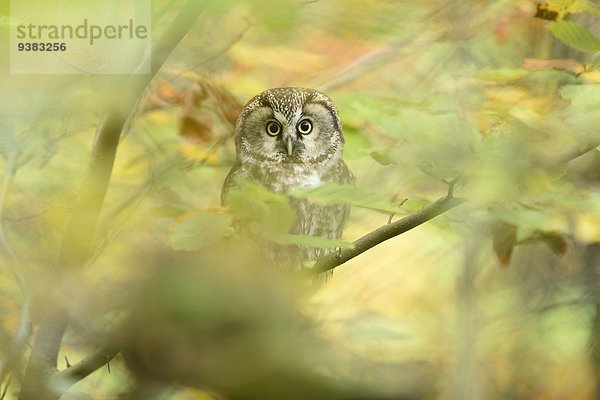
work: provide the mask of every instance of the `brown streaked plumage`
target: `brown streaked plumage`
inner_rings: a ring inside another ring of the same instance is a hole
[[[264,91],[253,98],[247,103],[237,121],[235,136],[237,158],[223,185],[222,192],[222,202],[226,205],[228,192],[242,178],[261,185],[274,192],[285,193],[298,188],[316,187],[326,183],[353,184],[354,178],[342,158],[344,139],[341,122],[335,104],[325,95],[313,89],[299,88],[276,88]],[[298,217],[290,233],[339,239],[349,215],[349,207],[344,205],[319,205],[304,199],[291,198],[290,202]],[[263,242],[264,253],[272,265],[286,269],[300,269],[310,267],[316,259],[334,250]]]

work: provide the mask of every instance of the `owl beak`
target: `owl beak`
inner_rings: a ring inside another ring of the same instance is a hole
[[[286,140],[286,147],[288,155],[289,156],[293,155],[292,154],[293,148],[292,138],[291,135],[288,135],[285,140]]]

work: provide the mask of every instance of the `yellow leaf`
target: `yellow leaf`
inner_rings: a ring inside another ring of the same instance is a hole
[[[582,242],[589,243],[600,243],[600,216],[596,215],[585,214],[581,214],[577,216],[575,234],[578,240]]]
[[[222,147],[215,149],[215,145],[206,145],[198,144],[184,140],[177,145],[179,150],[188,160],[196,160],[208,165],[219,165],[223,157],[223,151]]]
[[[527,76],[530,72],[524,69],[517,69],[502,68],[498,69],[487,69],[479,71],[474,76],[479,79],[493,81],[507,81],[516,80]]]

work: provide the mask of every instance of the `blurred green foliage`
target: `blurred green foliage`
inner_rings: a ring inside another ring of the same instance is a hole
[[[342,397],[349,388],[371,396],[454,399],[539,398],[596,399],[600,366],[596,338],[598,332],[600,241],[600,85],[597,2],[508,0],[486,1],[257,1],[198,2],[202,15],[141,96],[122,135],[108,191],[87,264],[59,285],[50,280],[67,224],[78,199],[96,133],[106,115],[134,93],[135,81],[126,76],[24,76],[3,74],[0,84],[0,249],[0,349],[8,349],[18,328],[24,298],[32,299],[34,323],[54,301],[66,304],[72,323],[59,356],[59,368],[79,360],[129,320],[119,339],[136,357],[122,357],[74,386],[63,398],[114,397],[131,390],[137,378],[181,383],[162,390],[158,398],[183,399],[226,398],[246,389],[256,397],[281,398],[281,389],[259,379],[287,364],[277,379],[308,391]],[[231,193],[231,209],[220,208],[220,187],[235,157],[231,135],[239,108],[258,91],[277,86],[309,86],[325,91],[337,104],[346,134],[345,158],[357,178],[356,188],[328,186],[293,194],[315,200],[353,205],[351,220],[341,241],[289,235],[295,217],[286,197],[249,185]],[[247,243],[235,233],[234,219],[278,242],[340,248],[389,221],[389,212],[404,215],[444,195],[453,179],[458,179],[454,195],[466,198],[468,203],[341,266],[326,286],[311,294],[275,273],[265,273],[245,251]],[[184,2],[154,0],[153,42],[158,42]],[[16,398],[24,365],[15,363],[6,398]],[[5,22],[9,11],[3,3],[1,20]],[[7,24],[1,24],[0,33],[7,36]]]

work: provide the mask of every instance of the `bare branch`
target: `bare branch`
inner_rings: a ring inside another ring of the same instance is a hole
[[[318,274],[335,268],[379,244],[383,242],[406,232],[430,220],[443,213],[464,203],[467,200],[460,198],[454,198],[452,194],[454,186],[454,182],[450,182],[448,195],[395,222],[387,224],[354,241],[354,247],[350,249],[345,249],[339,252],[330,253],[318,260],[310,270],[310,274]]]

